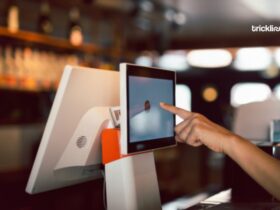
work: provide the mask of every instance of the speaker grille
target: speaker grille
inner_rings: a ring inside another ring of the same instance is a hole
[[[87,141],[87,138],[85,136],[81,136],[77,139],[76,144],[78,148],[82,148],[86,145]]]

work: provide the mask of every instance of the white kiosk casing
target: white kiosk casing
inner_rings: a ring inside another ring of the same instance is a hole
[[[126,64],[122,63],[120,65],[120,81],[123,81],[121,82],[120,83],[120,107],[121,113],[120,124],[124,126],[120,126],[121,134],[120,143],[121,147],[120,145],[121,154],[128,154],[128,144],[127,137],[128,139],[127,130],[127,108],[126,110],[127,104],[127,84],[126,80],[127,76],[126,68]]]
[[[115,106],[119,106],[119,74],[118,72],[67,65],[64,70],[46,125],[29,179],[26,188],[26,192],[33,194],[47,191],[72,185],[102,177],[102,164],[100,134],[104,128],[110,127],[109,123],[110,117],[109,107]]]

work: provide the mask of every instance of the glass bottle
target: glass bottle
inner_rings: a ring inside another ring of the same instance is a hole
[[[53,31],[53,24],[50,17],[50,6],[48,2],[49,1],[43,1],[41,4],[40,9],[40,13],[38,21],[38,32],[45,34],[51,34]]]
[[[14,0],[10,0],[12,1],[9,1],[7,12],[7,26],[8,30],[12,33],[14,33],[18,32],[20,26],[19,11],[19,7],[16,1]]]
[[[69,15],[70,22],[69,27],[69,40],[72,45],[77,46],[81,45],[83,41],[83,37],[82,30],[80,23],[79,24],[80,18],[80,13],[78,8],[76,7],[74,7],[70,10]]]

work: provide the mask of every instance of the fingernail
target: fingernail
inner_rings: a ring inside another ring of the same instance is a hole
[[[162,102],[161,103],[160,101],[160,105],[163,106],[166,104]]]

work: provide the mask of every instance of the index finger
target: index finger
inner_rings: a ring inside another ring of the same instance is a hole
[[[174,106],[172,105],[171,105],[161,102],[160,104],[161,108],[174,114],[177,115],[183,119],[184,119],[188,118],[191,114],[191,112],[185,110]]]

